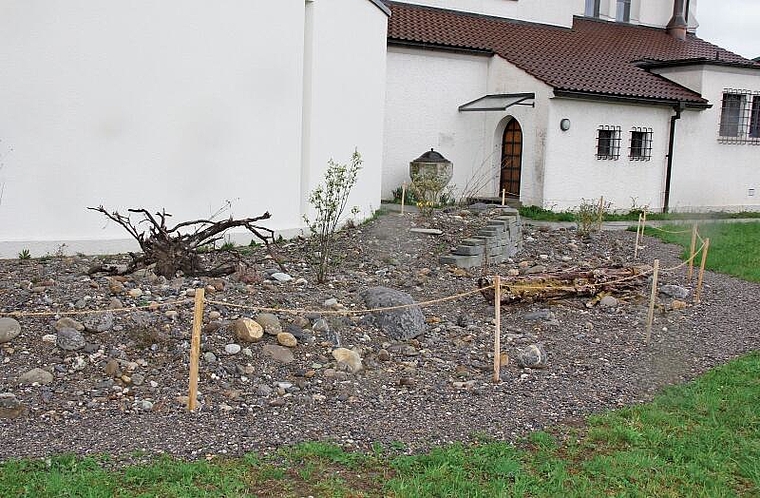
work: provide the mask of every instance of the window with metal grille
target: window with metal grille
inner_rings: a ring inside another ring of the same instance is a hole
[[[721,112],[719,128],[719,142],[733,144],[751,144],[760,145],[760,92],[756,91],[729,89],[724,89],[721,107]]]
[[[754,139],[760,138],[760,96],[757,95],[753,97],[750,120],[749,137]]]
[[[602,160],[618,160],[620,153],[621,127],[617,126],[601,125],[598,130],[597,137],[596,158]]]
[[[617,22],[630,22],[631,6],[631,0],[617,0],[616,19]]]
[[[633,127],[630,133],[630,140],[629,159],[639,161],[647,161],[651,159],[652,141],[653,132],[651,128],[647,128]]]
[[[598,18],[600,15],[600,8],[601,0],[586,0],[585,5],[585,16],[590,17]]]

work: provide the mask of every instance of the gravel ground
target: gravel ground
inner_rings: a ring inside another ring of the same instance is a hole
[[[348,317],[322,314],[330,330],[315,326],[321,316],[278,313],[281,327],[300,337],[292,363],[282,363],[264,352],[278,341],[270,335],[255,343],[237,342],[229,321],[256,313],[232,304],[325,311],[325,301],[334,298],[338,307],[362,309],[359,291],[378,284],[407,292],[419,302],[471,290],[482,269],[465,272],[437,264],[438,257],[485,222],[489,215],[464,212],[425,217],[388,215],[341,234],[330,284],[317,285],[307,243],[296,239],[279,249],[294,280],[280,284],[268,278],[275,268],[271,263],[252,263],[247,271],[222,279],[160,278],[147,271],[119,280],[101,276],[87,277],[87,269],[104,258],[82,256],[0,261],[0,302],[2,311],[104,310],[110,307],[161,304],[159,309],[71,317],[97,332],[84,331],[85,348],[67,352],[56,345],[56,316],[20,317],[21,335],[0,346],[0,394],[12,392],[26,411],[21,417],[0,419],[0,460],[65,453],[128,455],[165,452],[184,457],[263,451],[305,440],[334,440],[349,449],[366,449],[373,443],[403,443],[410,452],[483,434],[512,441],[532,430],[561,423],[575,423],[590,413],[645,401],[668,384],[680,383],[759,346],[757,285],[715,273],[706,273],[703,303],[680,308],[671,298],[660,294],[651,344],[643,342],[648,289],[619,298],[617,307],[588,306],[585,299],[510,305],[502,310],[502,349],[511,357],[498,384],[492,382],[493,309],[480,294],[423,308],[428,331],[417,339],[396,343],[361,315]],[[631,264],[634,233],[606,231],[589,240],[579,239],[572,230],[524,226],[524,249],[513,262],[488,269],[489,275],[541,265],[549,269]],[[185,411],[192,303],[165,305],[189,296],[196,287],[207,287],[207,298],[230,304],[206,306],[200,377],[200,411]],[[640,261],[650,263],[657,257],[664,268],[677,266],[679,249],[647,237]],[[521,369],[514,360],[521,349],[540,342],[549,356],[545,369]],[[331,355],[339,336],[341,346],[360,352],[364,369],[346,373]],[[19,377],[36,367],[54,374],[44,385],[19,384]],[[683,269],[662,275],[661,282],[690,288]],[[409,232],[411,226],[442,229],[443,236],[421,235]]]

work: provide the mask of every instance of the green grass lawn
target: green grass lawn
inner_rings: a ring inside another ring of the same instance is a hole
[[[401,497],[585,497],[608,496],[649,497],[701,497],[760,496],[760,353],[756,352],[713,370],[686,385],[669,388],[654,401],[589,418],[583,428],[562,428],[535,433],[517,445],[482,438],[479,444],[442,446],[422,455],[402,455],[402,444],[389,448],[376,447],[370,453],[348,453],[333,444],[310,443],[289,447],[267,456],[251,454],[241,458],[215,458],[191,463],[163,456],[141,464],[115,465],[108,456],[84,458],[67,455],[41,460],[15,460],[0,464],[0,497],[182,497],[287,496],[342,497],[382,496]],[[701,236],[712,238],[707,267],[760,282],[760,223],[702,225]],[[653,229],[650,233],[687,247],[691,234],[671,234]],[[684,225],[664,229],[678,232]]]
[[[701,224],[698,229],[701,237],[711,239],[706,265],[707,269],[736,276],[751,281],[760,282],[760,222],[748,223],[717,223]],[[646,228],[645,234],[657,237],[667,242],[681,245],[685,248],[682,257],[687,260],[691,237],[691,233],[681,233],[675,234],[667,232],[690,230],[690,225],[668,225],[659,230],[652,228]],[[699,265],[701,256],[696,257],[695,266]]]

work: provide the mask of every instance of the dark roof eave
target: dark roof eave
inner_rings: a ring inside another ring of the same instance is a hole
[[[760,70],[760,64],[754,63],[749,63],[725,61],[712,59],[700,58],[695,58],[691,59],[684,59],[665,61],[646,61],[648,60],[634,62],[636,65],[644,69],[653,69],[673,67],[680,67],[687,66],[702,65],[743,68],[756,70]]]
[[[488,49],[439,44],[429,43],[412,40],[396,39],[389,37],[388,36],[387,43],[389,45],[428,50],[435,50],[474,55],[489,56],[493,56],[494,52]]]
[[[613,102],[636,104],[655,105],[671,107],[681,105],[686,109],[703,110],[713,106],[707,100],[695,101],[634,96],[617,95],[571,90],[565,90],[554,88],[554,95],[559,98],[564,98]]]

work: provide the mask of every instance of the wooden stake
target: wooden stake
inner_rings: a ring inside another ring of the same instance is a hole
[[[401,205],[401,214],[403,217],[404,213],[405,202],[406,190],[406,184],[405,181],[402,185]]]
[[[502,200],[501,205],[504,206],[505,206],[506,194],[506,189],[502,189]]]
[[[689,282],[692,282],[694,262],[697,234],[697,225],[695,222],[693,225],[692,232],[690,248],[689,259],[689,264],[687,277]]]
[[[637,225],[637,229],[635,242],[634,255],[634,260],[636,260],[638,255],[638,251],[640,239],[640,237],[642,230],[641,222],[642,220],[642,215],[640,212]]]
[[[651,331],[653,322],[655,302],[656,302],[659,265],[659,259],[655,259],[654,263],[652,281],[652,286],[649,307],[647,320],[646,335],[646,343],[649,344],[651,337]]]
[[[501,357],[500,344],[500,333],[501,311],[501,287],[500,276],[496,275],[494,278],[494,295],[495,317],[494,353],[494,367],[493,382],[500,382],[500,361]]]
[[[644,229],[646,225],[647,211],[647,207],[645,206],[643,210],[642,229],[642,235],[643,233],[643,229]]]
[[[701,258],[700,269],[698,277],[697,287],[695,297],[695,302],[700,304],[701,300],[701,296],[703,281],[705,267],[709,248],[710,244],[710,240],[708,237],[704,242]]]
[[[188,411],[194,411],[197,403],[197,393],[199,364],[200,344],[204,305],[204,288],[198,288],[195,293],[194,312],[193,326],[191,342],[190,359],[190,371],[189,384],[188,407]]]
[[[602,195],[600,198],[598,213],[598,222],[601,230],[601,226],[603,222],[604,204],[604,198]]]

